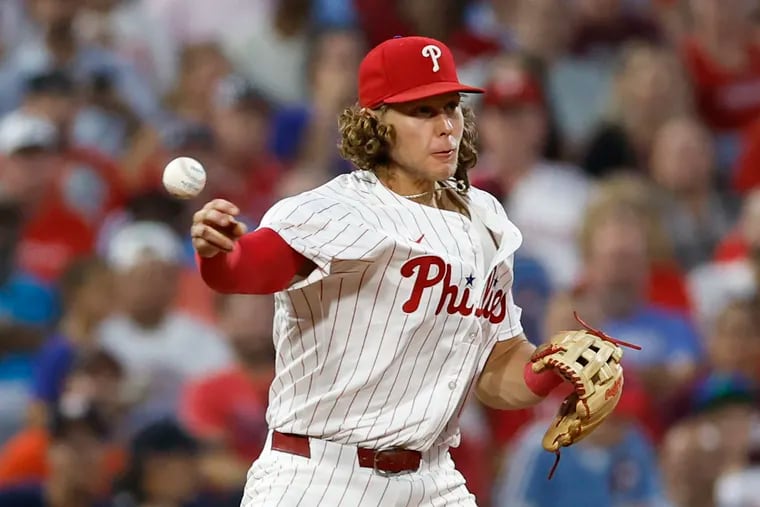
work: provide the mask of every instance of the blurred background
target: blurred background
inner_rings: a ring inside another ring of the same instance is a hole
[[[537,344],[559,329],[577,328],[572,311],[609,334],[644,347],[626,354],[626,391],[612,419],[585,441],[564,451],[555,479],[545,480],[554,456],[541,450],[540,438],[563,393],[533,410],[495,413],[472,400],[462,415],[462,445],[452,453],[482,507],[758,506],[760,486],[760,302],[760,0],[1,0],[0,21],[0,506],[238,506],[247,469],[266,437],[265,409],[273,365],[271,297],[213,295],[196,274],[188,233],[191,214],[212,196],[235,201],[251,229],[275,200],[315,186],[352,168],[337,157],[337,113],[356,100],[356,68],[366,50],[393,35],[428,35],[447,42],[455,53],[463,81],[488,88],[485,96],[466,99],[478,116],[481,158],[470,179],[498,197],[525,237],[515,264],[515,293],[529,338]],[[207,167],[209,181],[204,193],[193,201],[170,200],[159,184],[163,165],[178,154],[196,157]]]

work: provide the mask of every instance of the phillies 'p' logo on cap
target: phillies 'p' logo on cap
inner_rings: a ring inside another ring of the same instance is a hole
[[[432,38],[412,36],[410,37],[395,37],[385,41],[371,50],[362,61],[359,70],[359,102],[361,106],[373,109],[383,104],[403,103],[452,92],[471,93],[484,93],[481,88],[465,85],[459,82],[454,59],[450,50],[445,44]]]
[[[431,58],[433,62],[433,72],[437,72],[440,68],[438,64],[438,59],[441,55],[441,49],[435,45],[431,44],[423,47],[422,50],[422,55]]]

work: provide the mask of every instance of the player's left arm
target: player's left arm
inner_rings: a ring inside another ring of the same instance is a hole
[[[544,399],[548,393],[563,381],[562,377],[550,370],[536,374],[530,367],[532,355],[536,347],[528,341],[525,335],[521,333],[513,338],[497,342],[491,351],[476,385],[476,394],[483,403],[492,408],[505,410],[525,408],[535,405]]]

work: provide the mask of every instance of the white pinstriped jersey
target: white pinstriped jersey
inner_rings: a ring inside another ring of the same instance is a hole
[[[395,447],[423,450],[439,444],[458,445],[458,415],[495,342],[521,334],[520,311],[511,298],[513,254],[523,239],[495,198],[473,187],[465,198],[473,218],[479,217],[492,233],[499,247],[488,266],[484,259],[484,246],[471,219],[459,213],[423,206],[389,191],[371,172],[358,171],[338,177],[319,188],[279,201],[264,217],[260,226],[273,229],[293,248],[318,266],[309,276],[276,295],[274,338],[277,351],[276,376],[271,388],[267,418],[271,429],[376,449]]]

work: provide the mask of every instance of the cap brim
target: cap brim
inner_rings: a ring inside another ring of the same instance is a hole
[[[465,85],[453,82],[437,82],[417,87],[391,96],[384,99],[381,103],[391,104],[395,104],[414,101],[450,93],[485,93],[484,89]]]

